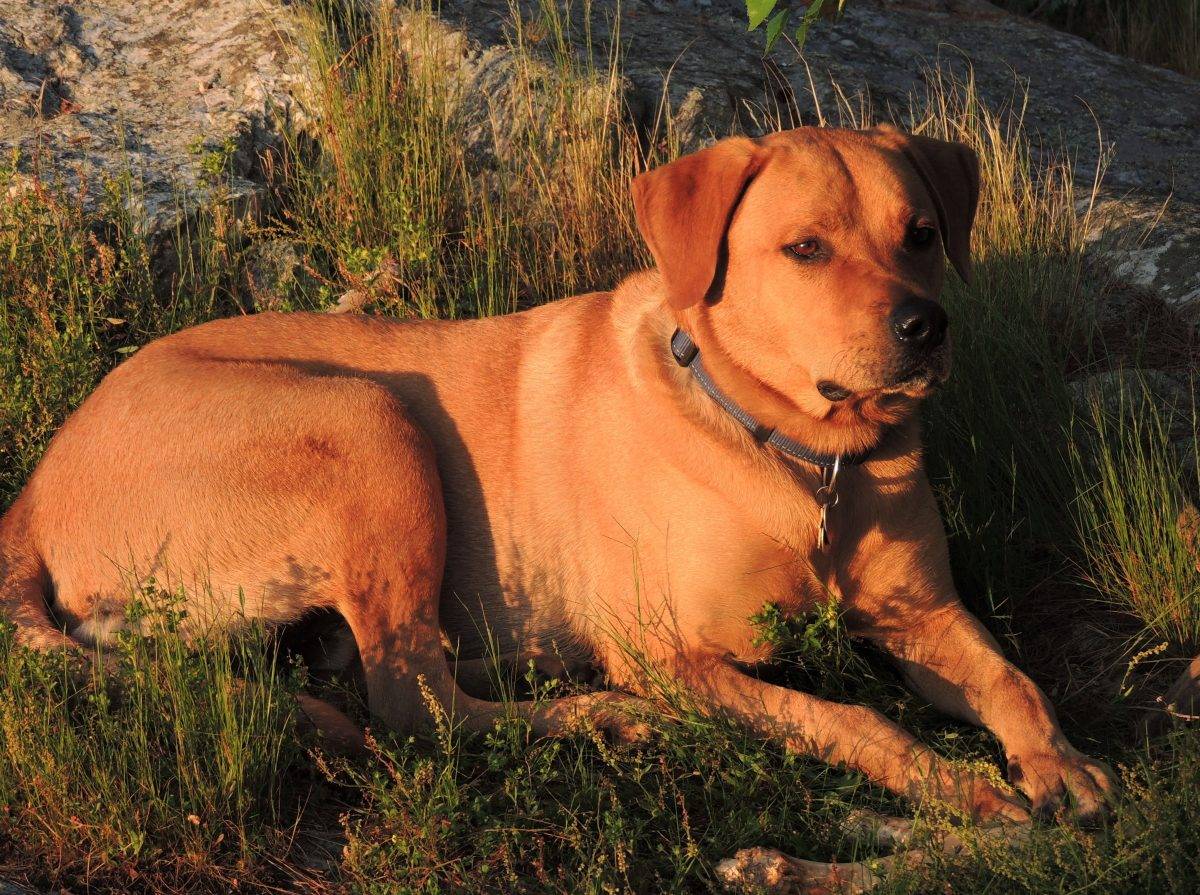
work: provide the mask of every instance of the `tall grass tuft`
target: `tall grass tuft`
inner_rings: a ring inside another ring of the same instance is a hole
[[[1103,10],[1085,27],[1096,30],[1098,44],[1110,50],[1144,62],[1173,69],[1191,77],[1200,77],[1200,4],[1193,0],[1109,0],[1103,4]]]
[[[470,89],[451,71],[465,65],[455,37],[422,6],[399,10],[386,3],[357,14],[336,2],[319,4],[310,17],[307,41],[315,70],[322,126],[320,154],[305,164],[306,148],[296,141],[285,181],[294,211],[286,217],[286,226],[320,257],[330,285],[357,292],[383,311],[428,318],[501,313],[583,291],[609,287],[640,258],[627,184],[644,163],[636,134],[624,113],[616,56],[597,67],[590,52],[577,54],[565,12],[546,0],[530,21],[513,5],[508,46],[492,52]]]
[[[1135,613],[1154,635],[1193,650],[1200,648],[1200,575],[1196,545],[1189,539],[1192,509],[1187,486],[1195,487],[1198,478],[1194,458],[1190,469],[1181,463],[1172,445],[1170,409],[1157,407],[1153,396],[1134,370],[1127,372],[1115,399],[1096,393],[1089,395],[1083,421],[1091,431],[1072,444],[1072,458],[1081,482],[1094,481],[1093,486],[1081,488],[1075,508],[1084,546],[1080,572],[1099,597]],[[1194,420],[1194,407],[1175,408],[1176,412],[1190,412]],[[1091,446],[1090,454],[1079,445]]]
[[[1059,27],[1088,39],[1105,49],[1148,63],[1173,69],[1191,77],[1200,76],[1200,4],[1195,0],[1003,0],[1003,5],[1017,12],[1032,13]]]
[[[40,654],[16,647],[12,625],[0,627],[0,855],[19,862],[37,855],[53,876],[119,878],[123,874],[157,874],[163,881],[194,876],[202,880],[249,881],[268,861],[286,857],[297,806],[289,801],[288,772],[302,754],[295,733],[294,684],[273,665],[271,643],[260,628],[216,636],[184,637],[182,602],[147,588],[126,612],[130,626],[97,663],[64,654]]]

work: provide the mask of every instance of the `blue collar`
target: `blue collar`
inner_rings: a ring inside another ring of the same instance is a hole
[[[875,448],[852,454],[826,454],[820,453],[796,441],[761,423],[716,386],[701,363],[699,349],[688,334],[681,329],[676,329],[670,343],[673,357],[679,365],[690,369],[698,384],[717,404],[750,433],[755,440],[774,447],[786,455],[827,470],[836,466],[859,465],[869,459]]]

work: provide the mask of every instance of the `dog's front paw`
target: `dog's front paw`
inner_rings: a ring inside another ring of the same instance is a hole
[[[920,789],[919,795],[915,788],[908,794],[919,801],[930,800],[948,807],[981,824],[1027,823],[1030,819],[1030,813],[1021,796],[979,773],[943,765],[937,774],[921,779],[917,785]]]
[[[1029,811],[1017,794],[1006,791],[984,777],[975,774],[961,773],[955,776],[952,788],[945,793],[945,801],[964,810],[973,821],[985,824],[1008,823],[1027,823],[1030,819]]]
[[[1060,750],[1028,753],[1008,756],[1008,774],[1013,785],[1028,797],[1035,811],[1040,814],[1050,814],[1065,806],[1076,819],[1086,822],[1098,820],[1106,814],[1108,798],[1118,789],[1116,779],[1112,771],[1103,763],[1090,758],[1068,745]]]

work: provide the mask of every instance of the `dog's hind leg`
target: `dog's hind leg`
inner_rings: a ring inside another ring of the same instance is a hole
[[[623,738],[638,738],[644,729],[626,710],[639,700],[616,692],[599,692],[539,702],[495,702],[471,696],[457,684],[442,644],[438,612],[446,549],[446,524],[442,491],[432,447],[399,407],[376,417],[381,425],[359,428],[353,480],[336,498],[344,513],[343,587],[335,605],[353,632],[362,662],[370,711],[390,728],[402,732],[429,726],[439,713],[470,730],[489,730],[497,719],[512,715],[527,719],[536,735],[556,735],[590,722]]]
[[[50,615],[46,597],[49,584],[49,575],[36,549],[30,542],[25,529],[25,516],[19,500],[0,521],[0,616],[14,624],[17,645],[44,652],[66,649],[78,652],[83,658],[85,646],[56,627]],[[326,744],[336,752],[353,754],[364,750],[361,733],[347,716],[330,704],[301,692],[296,699],[303,718],[324,735]]]

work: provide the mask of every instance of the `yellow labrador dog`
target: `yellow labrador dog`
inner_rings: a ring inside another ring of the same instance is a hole
[[[190,590],[193,619],[253,617],[280,624],[329,608],[343,616],[358,646],[372,713],[398,731],[429,722],[421,688],[469,727],[488,727],[504,708],[461,690],[446,659],[447,640],[463,655],[481,655],[486,631],[510,657],[599,664],[617,689],[519,708],[539,732],[552,733],[585,719],[621,730],[624,703],[648,695],[629,641],[713,712],[726,714],[799,752],[858,769],[897,793],[947,799],[982,817],[1025,818],[1023,802],[983,779],[956,772],[904,730],[866,707],[838,704],[757,680],[742,669],[769,656],[750,619],[768,603],[796,611],[835,594],[855,631],[893,653],[913,687],[947,712],[991,729],[1004,746],[1012,782],[1039,808],[1070,796],[1085,815],[1100,810],[1112,775],[1066,741],[1049,702],[960,603],[951,580],[942,526],[923,468],[916,412],[922,398],[949,373],[947,318],[938,301],[946,255],[962,277],[969,276],[969,237],[979,191],[978,161],[967,147],[882,128],[862,131],[803,128],[756,139],[733,138],[638,177],[633,188],[637,220],[658,267],[626,278],[613,292],[582,295],[509,316],[465,322],[403,322],[366,316],[263,314],[213,322],[158,340],[115,369],[62,428],[0,527],[0,607],[18,623],[21,641],[41,649],[101,640],[121,625],[129,587],[148,576]]]

